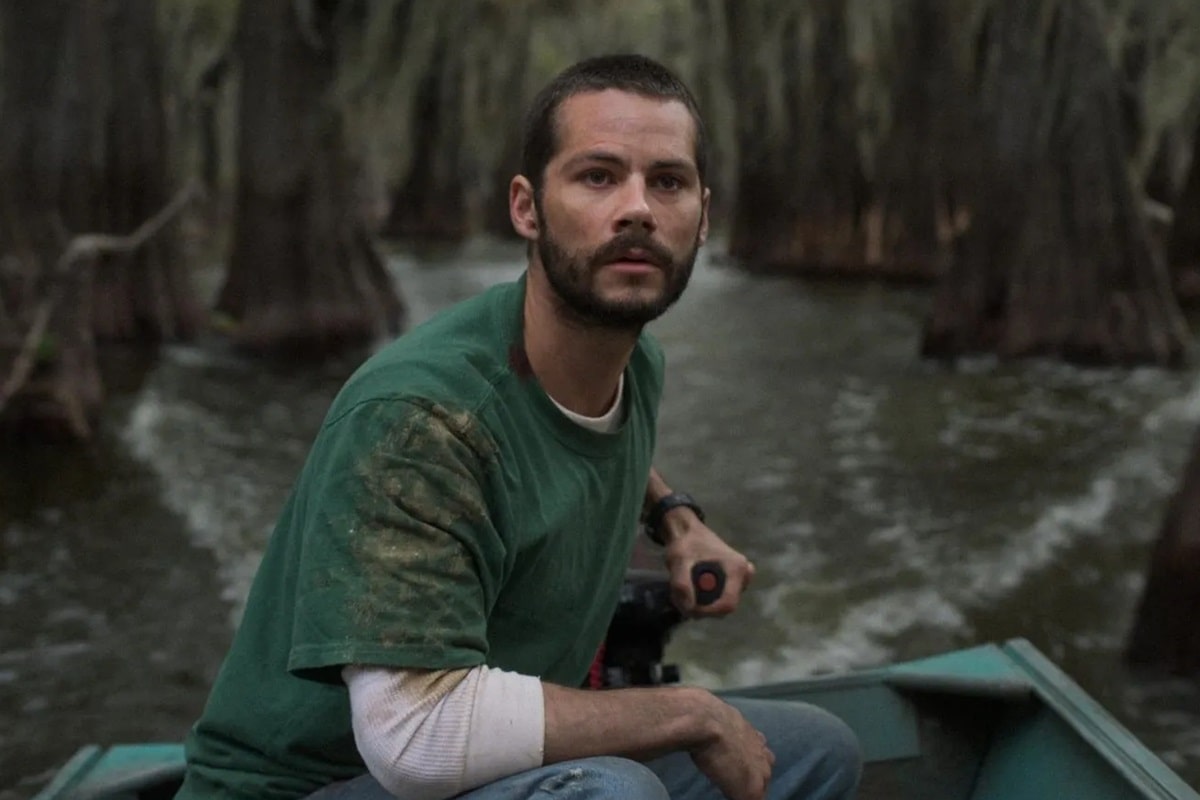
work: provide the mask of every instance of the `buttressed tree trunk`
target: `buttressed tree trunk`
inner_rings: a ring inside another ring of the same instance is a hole
[[[465,182],[463,174],[465,64],[462,49],[464,39],[469,36],[468,1],[443,4],[433,31],[413,30],[409,36],[435,36],[436,40],[425,72],[418,81],[414,118],[413,147],[407,172],[393,195],[391,210],[381,233],[390,238],[460,241],[470,233]]]
[[[712,224],[723,230],[734,206],[738,158],[736,145],[737,103],[731,84],[732,78],[731,41],[725,3],[721,0],[691,0],[690,4],[677,11],[677,16],[669,29],[673,38],[686,43],[676,57],[676,67],[695,95],[706,129],[708,153],[707,183],[712,192],[709,211]]]
[[[1172,271],[1176,288],[1181,300],[1192,303],[1200,301],[1200,132],[1197,132],[1193,146],[1193,154],[1187,177],[1174,208],[1174,217],[1168,244],[1168,262]]]
[[[1195,623],[1200,612],[1200,438],[1196,439],[1180,485],[1169,505],[1159,537],[1151,555],[1147,579],[1126,652],[1128,660],[1133,664],[1180,674],[1200,675],[1200,627]]]
[[[200,320],[199,310],[170,241],[161,236],[131,251],[81,260],[65,271],[53,268],[72,235],[97,233],[128,234],[167,203],[165,126],[154,5],[107,0],[80,3],[69,0],[13,0],[0,4],[0,80],[0,309],[0,388],[4,421],[22,427],[33,426],[79,438],[88,437],[104,393],[95,354],[95,336],[117,339],[180,337],[192,333]],[[24,352],[36,354],[28,379],[10,381]],[[22,341],[31,329],[44,331],[30,349]]]
[[[941,284],[924,331],[923,354],[943,358],[990,351],[1003,357],[1048,356],[1079,363],[1175,365],[1183,359],[1188,336],[1162,260],[1152,248],[1142,210],[1128,173],[1114,68],[1110,63],[1094,6],[1086,0],[997,0],[988,8],[978,42],[976,85],[983,123],[977,151],[970,154],[975,172],[970,226],[953,267]]]
[[[848,54],[845,4],[840,0],[817,0],[802,4],[781,1],[750,3],[727,0],[726,11],[738,122],[736,135],[739,163],[729,245],[730,254],[750,268],[799,272],[849,271],[863,262],[860,222],[866,188],[858,151],[854,101],[854,71]]]
[[[952,244],[962,229],[967,212],[956,186],[958,146],[964,131],[965,90],[953,52],[953,20],[947,0],[908,0],[890,5],[892,28],[887,39],[884,72],[890,74],[890,125],[875,157],[873,202],[866,216],[866,262],[888,277],[932,279],[944,273],[952,259]]]
[[[128,3],[121,0],[103,0],[101,6],[105,67],[93,80],[92,96],[106,99],[106,105],[94,119],[96,147],[104,147],[104,174],[89,210],[98,222],[91,229],[128,235],[169,203],[172,193],[168,185],[169,162],[161,48],[157,34],[154,4]],[[198,328],[203,313],[179,254],[174,237],[158,234],[128,256],[104,258],[96,272],[93,308],[95,331],[101,339],[170,339],[190,336]]]
[[[469,69],[477,74],[477,97],[468,107],[476,117],[464,127],[480,140],[471,143],[467,151],[479,156],[475,166],[482,182],[478,206],[482,230],[497,237],[516,238],[510,217],[508,192],[511,179],[521,171],[521,151],[524,113],[538,87],[532,85],[529,64],[531,56],[534,11],[527,2],[522,8],[509,0],[503,3],[487,3],[473,35],[473,49],[476,59]],[[503,46],[496,46],[495,41],[504,42]]]
[[[337,69],[336,3],[307,0],[256,0],[240,4],[234,48],[241,68],[237,154],[239,173],[230,264],[216,307],[234,321],[233,334],[240,345],[254,351],[330,352],[399,330],[403,307],[371,237],[355,191],[356,165],[348,152],[341,111],[331,93]]]

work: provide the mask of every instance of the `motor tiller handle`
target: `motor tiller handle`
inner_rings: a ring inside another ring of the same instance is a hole
[[[716,561],[701,561],[693,565],[691,575],[695,598],[695,603],[697,607],[710,605],[718,600],[721,596],[725,587],[726,575],[721,564]]]

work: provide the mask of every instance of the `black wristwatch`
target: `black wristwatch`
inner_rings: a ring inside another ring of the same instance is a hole
[[[660,499],[652,506],[644,522],[644,529],[647,536],[651,541],[660,546],[665,546],[661,528],[664,517],[671,510],[681,506],[685,506],[691,509],[702,522],[705,517],[703,511],[695,500],[688,494],[681,492],[671,492]]]

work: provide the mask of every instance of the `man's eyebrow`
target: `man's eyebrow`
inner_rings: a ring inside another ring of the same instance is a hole
[[[619,166],[627,165],[627,160],[609,151],[593,150],[580,153],[572,157],[564,164],[564,168],[571,169],[580,164],[592,162],[607,163]],[[688,159],[660,159],[651,162],[650,167],[651,171],[670,170],[678,170],[690,172],[698,171],[694,162]]]
[[[694,162],[687,159],[663,159],[652,162],[651,167],[652,170],[675,170],[690,171],[694,172],[698,170]]]
[[[609,163],[617,165],[624,165],[626,160],[609,151],[597,150],[593,150],[580,153],[572,157],[563,166],[569,169],[581,163],[594,162]]]

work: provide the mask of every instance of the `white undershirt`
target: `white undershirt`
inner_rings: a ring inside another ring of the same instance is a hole
[[[624,379],[623,372],[619,379],[614,401],[609,410],[599,417],[590,417],[579,414],[565,407],[552,397],[550,398],[563,414],[578,425],[598,433],[614,433],[620,425],[624,403],[623,393]]]
[[[348,665],[341,672],[349,691],[355,742],[370,774],[389,792],[407,800],[442,800],[517,772],[542,766],[544,750],[544,701],[541,683],[537,678],[480,666],[469,669],[445,670],[414,670]]]
[[[408,800],[442,800],[518,772],[542,766],[544,754],[545,708],[541,682],[538,678],[481,666],[454,670],[421,670],[349,664],[341,672],[349,692],[355,742],[371,775],[387,790]],[[620,425],[624,404],[624,377],[622,373],[612,407],[599,418],[580,415],[553,401],[563,414],[581,426],[599,433],[614,433]]]

